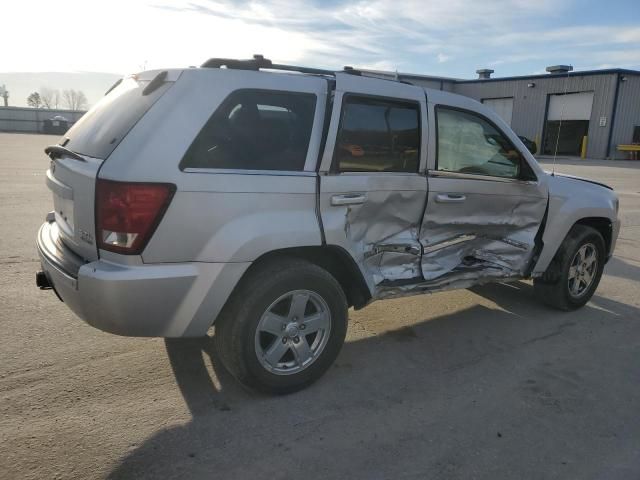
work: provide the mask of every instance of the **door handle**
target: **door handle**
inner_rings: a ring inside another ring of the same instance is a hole
[[[444,194],[438,194],[436,197],[436,202],[441,203],[460,203],[466,201],[466,196],[462,194],[450,193]]]
[[[367,197],[365,193],[349,193],[345,194],[333,195],[331,198],[331,206],[356,205],[361,204],[365,202]]]

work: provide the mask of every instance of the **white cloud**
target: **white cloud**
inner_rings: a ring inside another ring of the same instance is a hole
[[[604,24],[560,27],[573,0],[495,0],[487,3],[474,0],[406,0],[400,3],[395,0],[362,0],[326,5],[317,0],[250,0],[246,2],[222,0],[111,0],[99,5],[86,0],[9,0],[12,6],[4,11],[2,31],[4,39],[16,39],[12,48],[4,46],[0,71],[106,71],[126,73],[138,70],[146,64],[147,68],[198,65],[210,56],[247,57],[259,52],[279,62],[297,62],[326,67],[340,68],[349,65],[445,75],[470,76],[476,68],[489,65],[500,66],[500,75],[525,66],[531,70],[562,61],[577,65],[617,64],[628,67],[638,67],[640,60],[637,46],[640,41],[640,27]],[[50,44],[61,45],[60,51],[53,52]]]

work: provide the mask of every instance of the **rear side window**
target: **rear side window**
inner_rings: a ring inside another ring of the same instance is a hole
[[[181,162],[180,169],[192,168],[299,171],[303,171],[312,130],[316,101],[316,96],[312,94],[258,90],[239,90],[232,93],[211,116],[190,147]]]
[[[143,95],[144,88],[148,85],[150,81],[139,81],[132,77],[124,79],[81,118],[65,135],[64,146],[74,152],[85,155],[102,159],[107,158],[131,129],[166,91],[173,84],[167,81],[146,95]]]
[[[334,167],[340,172],[417,172],[419,161],[420,135],[419,105],[416,103],[348,95],[343,103],[341,123],[334,154]]]

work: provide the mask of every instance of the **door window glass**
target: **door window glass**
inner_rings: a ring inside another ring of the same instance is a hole
[[[437,111],[437,131],[438,141],[437,170],[443,171],[513,178],[519,178],[522,162],[521,154],[501,132],[489,122],[477,115],[461,111],[439,107]]]
[[[344,97],[340,129],[337,136],[334,157],[334,164],[340,172],[358,171],[381,172],[417,172],[419,161],[420,133],[419,107],[416,103],[351,96]]]
[[[307,154],[313,123],[316,100],[316,96],[311,94],[255,90],[239,90],[232,93],[222,104],[211,117],[200,132],[181,161],[181,168],[199,168],[298,171],[303,170]]]

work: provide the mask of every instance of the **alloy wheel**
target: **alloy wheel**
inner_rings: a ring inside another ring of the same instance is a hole
[[[264,368],[272,373],[280,375],[288,375],[300,372],[315,362],[325,348],[329,338],[331,327],[331,315],[328,305],[321,296],[311,290],[295,290],[282,295],[268,307],[259,320],[255,335],[255,349],[258,360]]]
[[[574,256],[570,264],[568,279],[568,286],[570,295],[575,298],[579,298],[587,292],[592,284],[596,275],[598,267],[597,248],[591,243],[586,243],[580,247]]]

